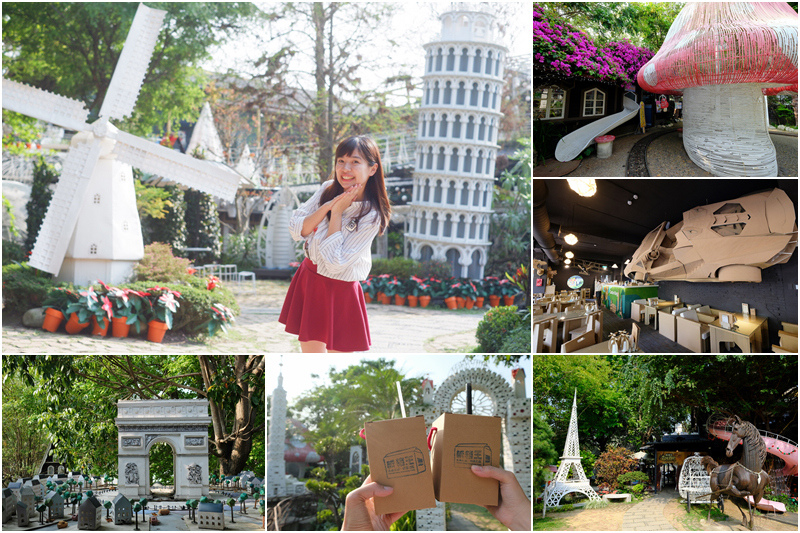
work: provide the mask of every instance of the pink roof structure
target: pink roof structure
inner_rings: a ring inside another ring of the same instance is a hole
[[[788,85],[797,84],[798,69],[797,60],[797,13],[785,2],[700,2],[686,4],[673,23],[662,46],[653,58],[638,72],[637,79],[640,86],[653,93],[676,94],[688,87],[726,84],[755,83]]]

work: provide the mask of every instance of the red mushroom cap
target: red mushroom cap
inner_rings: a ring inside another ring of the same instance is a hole
[[[711,3],[699,2],[686,4],[674,21],[662,46],[653,58],[640,69],[637,75],[638,84],[646,90],[656,93],[675,94],[687,87],[737,83],[796,84],[798,72],[797,63],[797,13],[785,2],[759,2]]]

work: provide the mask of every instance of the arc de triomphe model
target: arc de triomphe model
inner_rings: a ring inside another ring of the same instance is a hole
[[[211,422],[207,400],[121,400],[117,402],[119,416],[114,420],[118,430],[118,491],[130,499],[138,499],[142,497],[151,497],[149,482],[149,451],[153,444],[164,441],[172,447],[174,454],[175,500],[197,498],[209,495],[208,444],[208,426]]]

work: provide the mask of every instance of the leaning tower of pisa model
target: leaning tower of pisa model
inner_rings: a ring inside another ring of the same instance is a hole
[[[416,147],[416,165],[410,214],[406,222],[406,255],[418,260],[444,260],[452,264],[454,277],[483,278],[490,243],[489,229],[491,217],[495,162],[499,146],[497,142],[503,82],[503,70],[507,49],[494,41],[494,16],[483,11],[464,8],[441,14],[442,28],[440,37],[424,46],[426,53],[424,88]]]

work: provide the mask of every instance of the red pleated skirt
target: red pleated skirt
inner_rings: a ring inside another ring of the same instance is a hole
[[[302,263],[292,280],[279,317],[279,322],[285,325],[285,331],[297,335],[300,342],[316,341],[325,342],[327,349],[345,352],[368,351],[371,344],[368,321],[363,292],[359,283],[332,279],[318,274],[316,265],[306,258]]]

